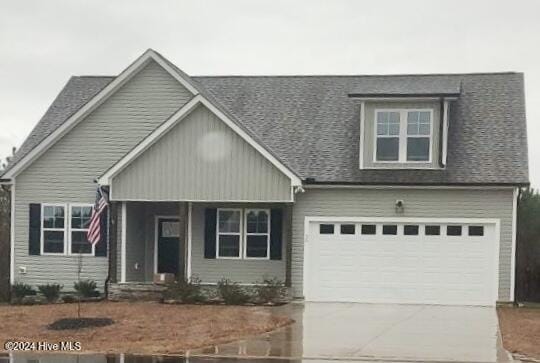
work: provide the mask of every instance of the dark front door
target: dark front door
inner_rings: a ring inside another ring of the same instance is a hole
[[[158,223],[157,258],[157,273],[168,273],[179,274],[180,247],[180,224],[178,219],[168,218],[159,218]]]

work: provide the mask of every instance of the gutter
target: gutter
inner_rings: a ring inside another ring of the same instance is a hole
[[[436,186],[459,187],[480,187],[484,186],[497,187],[526,187],[530,186],[530,182],[497,183],[456,183],[434,182],[383,182],[355,182],[333,181],[317,181],[313,178],[307,178],[303,180],[304,186],[309,187],[310,185],[317,186],[393,186],[410,186],[423,187]]]

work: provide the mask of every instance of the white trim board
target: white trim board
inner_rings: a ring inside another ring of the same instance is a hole
[[[510,284],[510,301],[515,301],[515,296],[516,262],[516,253],[517,231],[517,209],[519,194],[519,188],[515,188],[513,195],[513,204],[512,227],[511,265]]]
[[[11,169],[2,178],[13,178],[28,166],[74,127],[82,120],[104,102],[122,86],[145,67],[151,61],[155,61],[177,80],[194,95],[200,94],[188,79],[172,68],[163,58],[163,57],[151,49],[148,49],[103,89],[87,103],[71,116],[53,132],[42,141],[27,154]]]
[[[192,273],[192,202],[188,202],[188,206],[187,217],[188,221],[187,230],[187,247],[188,245],[187,252],[187,261],[186,266],[187,264],[187,270],[186,274],[188,282],[189,281],[191,281]]]
[[[127,224],[127,213],[126,202],[121,202],[121,218],[122,216],[121,223],[121,277],[120,282],[125,284],[126,280],[126,271],[127,273],[126,264],[126,246],[127,230],[126,232]]]
[[[307,184],[302,187],[305,189],[417,189],[424,190],[422,189],[431,190],[435,189],[438,190],[511,190],[515,188],[514,186],[468,186],[436,185],[367,185],[369,184],[361,185],[348,185],[344,184],[340,185],[336,184]]]
[[[13,179],[13,183],[11,186],[11,197],[10,204],[11,202],[10,223],[10,283],[12,286],[15,282],[15,226],[16,214],[15,216],[16,211],[15,204],[16,188],[15,179]]]
[[[113,178],[135,159],[143,153],[169,131],[179,122],[183,120],[199,105],[203,105],[213,113],[235,132],[245,141],[253,147],[285,175],[291,179],[292,186],[300,186],[303,184],[298,176],[297,176],[261,145],[256,141],[232,120],[218,109],[209,101],[201,95],[197,95],[150,134],[108,170],[97,180],[100,185],[110,185]]]

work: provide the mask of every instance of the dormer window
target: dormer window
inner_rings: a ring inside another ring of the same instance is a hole
[[[374,162],[398,162],[402,163],[431,162],[433,111],[430,109],[389,109],[387,110],[375,110],[376,129],[376,141],[374,144]]]

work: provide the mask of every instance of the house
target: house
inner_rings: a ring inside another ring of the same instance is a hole
[[[204,284],[214,284],[224,277],[243,284],[257,284],[265,275],[285,281],[294,297],[312,301],[332,301],[486,305],[514,301],[516,206],[520,187],[528,185],[527,149],[523,73],[501,73],[365,76],[189,76],[152,49],[147,51],[116,77],[90,76],[72,77],[28,137],[1,178],[13,187],[11,279],[34,285],[58,282],[70,287],[76,279],[79,258],[82,254],[82,277],[96,280],[102,289],[107,279],[112,285],[151,284],[155,273],[174,273],[179,278],[198,277]],[[107,237],[93,247],[85,237],[98,185],[109,190],[111,203]]]

